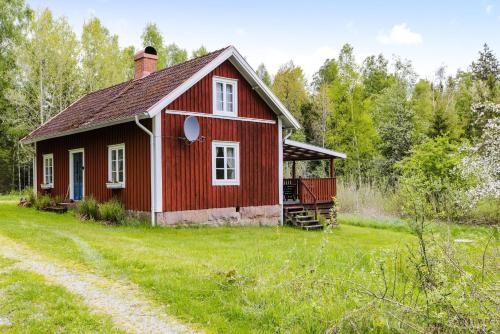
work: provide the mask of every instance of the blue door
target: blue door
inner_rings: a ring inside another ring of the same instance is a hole
[[[78,200],[82,199],[83,195],[83,158],[83,152],[74,152],[73,155],[73,199]]]

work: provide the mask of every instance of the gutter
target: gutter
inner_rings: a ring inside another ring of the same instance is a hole
[[[156,226],[155,207],[156,200],[155,197],[156,192],[155,171],[155,155],[154,140],[154,136],[152,132],[139,122],[139,115],[135,115],[135,122],[139,128],[140,128],[149,135],[150,139],[150,166],[151,190],[151,226]]]

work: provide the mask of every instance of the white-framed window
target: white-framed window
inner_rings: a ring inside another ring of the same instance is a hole
[[[237,101],[238,103],[237,94],[237,79],[232,79],[213,76],[213,113],[218,115],[231,116],[237,117]]]
[[[240,185],[239,176],[240,161],[239,158],[239,142],[213,141],[212,144],[212,181],[213,185]]]
[[[43,184],[47,187],[53,187],[54,175],[54,165],[53,154],[47,154],[43,155]]]
[[[126,186],[125,185],[125,144],[119,144],[113,145],[108,146],[108,182],[112,184],[118,184],[122,187]]]

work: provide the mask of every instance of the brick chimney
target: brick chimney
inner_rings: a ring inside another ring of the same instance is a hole
[[[140,79],[145,77],[157,70],[157,58],[158,60],[157,52],[152,46],[148,46],[143,50],[140,51],[135,54],[134,59],[135,65],[134,80]]]

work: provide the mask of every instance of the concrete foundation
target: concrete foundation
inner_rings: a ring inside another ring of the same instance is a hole
[[[270,226],[275,226],[280,224],[281,214],[281,205],[270,205],[264,206],[240,207],[238,212],[236,207],[193,210],[156,213],[157,224],[161,226],[177,226],[200,225],[210,225],[214,226],[227,225],[247,225]]]

